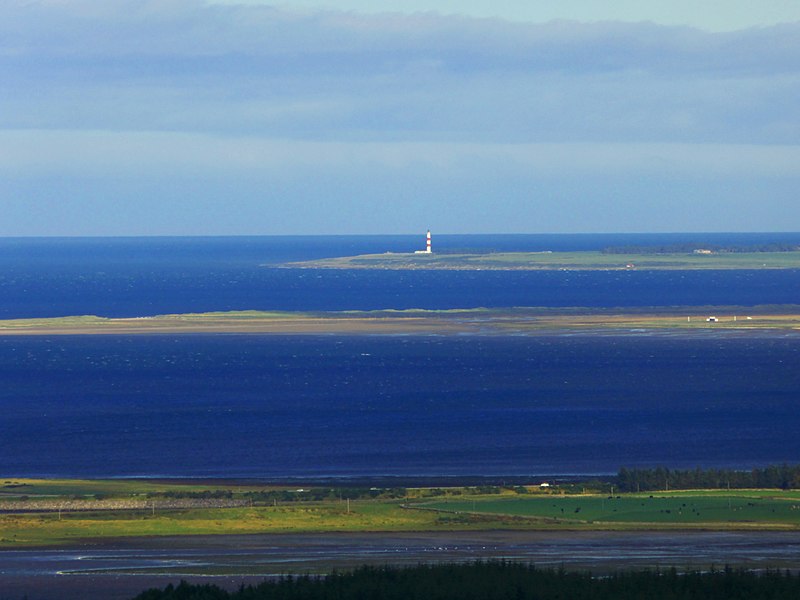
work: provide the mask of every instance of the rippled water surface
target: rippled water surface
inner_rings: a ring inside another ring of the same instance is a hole
[[[531,337],[167,335],[155,336],[0,337],[0,411],[0,473],[17,476],[146,476],[310,478],[314,477],[586,474],[613,473],[622,465],[717,466],[740,468],[795,461],[800,454],[800,412],[798,408],[800,339],[793,337],[545,336]]]

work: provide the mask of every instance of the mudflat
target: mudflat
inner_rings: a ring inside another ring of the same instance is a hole
[[[322,573],[369,564],[413,565],[422,562],[461,562],[493,558],[527,562],[546,567],[558,567],[602,573],[620,569],[664,568],[697,569],[728,565],[752,568],[800,568],[800,532],[553,532],[488,531],[484,532],[450,532],[290,534],[204,536],[124,539],[97,541],[91,540],[61,548],[0,551],[0,584],[4,597],[13,598],[77,600],[91,595],[111,600],[131,598],[148,587],[161,587],[184,580],[197,583],[212,583],[231,590],[244,583],[255,583],[267,577],[291,573]]]

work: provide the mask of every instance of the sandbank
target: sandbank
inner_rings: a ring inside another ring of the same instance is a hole
[[[794,332],[800,330],[800,306],[761,306],[757,307],[655,307],[639,309],[534,308],[486,309],[351,311],[309,313],[243,311],[175,314],[128,318],[112,318],[88,316],[0,320],[0,335],[102,335],[207,333],[298,335],[547,335],[562,332],[590,334],[698,333],[733,332]]]

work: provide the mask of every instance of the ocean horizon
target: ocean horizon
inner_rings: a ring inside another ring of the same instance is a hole
[[[369,253],[412,251],[424,246],[424,233],[418,236],[315,236],[106,238],[0,238],[0,319],[87,315],[129,317],[190,312],[245,310],[277,310],[290,311],[479,308],[499,308],[521,306],[564,307],[611,307],[797,304],[800,287],[800,270],[761,271],[587,272],[409,271],[399,272],[280,268],[286,262]],[[434,249],[445,252],[460,249],[510,251],[593,250],[622,245],[666,245],[692,242],[725,245],[800,243],[800,233],[717,234],[620,234],[434,235]]]

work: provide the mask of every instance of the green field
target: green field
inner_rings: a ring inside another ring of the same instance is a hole
[[[12,547],[62,544],[77,540],[147,536],[209,535],[261,533],[364,531],[399,531],[436,529],[437,521],[447,522],[434,516],[402,511],[387,505],[375,503],[352,503],[350,512],[343,506],[305,504],[290,506],[221,509],[157,510],[154,515],[148,510],[130,511],[72,512],[41,514],[0,515],[0,547]]]
[[[800,529],[800,491],[759,490],[727,491],[694,491],[669,493],[608,495],[590,494],[561,494],[557,488],[551,490],[498,488],[490,495],[477,488],[417,488],[400,491],[369,489],[353,492],[326,488],[297,490],[259,485],[239,485],[222,482],[169,482],[126,480],[98,481],[5,479],[0,486],[0,548],[66,544],[87,539],[109,539],[136,536],[168,536],[267,533],[387,532],[479,530],[608,530],[696,528],[711,529]],[[240,502],[239,506],[223,506],[223,502]],[[195,503],[189,506],[175,506],[180,501]],[[355,494],[350,502],[342,495]]]
[[[428,511],[416,511],[402,508],[402,500],[385,498],[390,490],[336,490],[327,487],[316,491],[327,499],[309,500],[316,490],[297,490],[288,487],[208,482],[163,482],[144,480],[37,480],[8,478],[0,481],[0,548],[63,544],[88,539],[107,539],[136,536],[158,536],[272,533],[440,531],[453,529],[485,529],[502,528],[512,523],[512,519],[499,515],[460,517]],[[194,508],[174,508],[170,503],[188,499],[197,503]],[[429,496],[428,490],[409,490],[406,499]],[[238,501],[246,504],[238,507],[214,507],[214,502]],[[224,500],[217,499],[213,493],[225,493]],[[350,501],[346,499],[347,494],[358,496]]]
[[[760,527],[773,526],[800,528],[800,493],[796,491],[787,492],[771,490],[717,492],[698,491],[650,494],[546,496],[499,498],[482,498],[478,500],[449,500],[423,503],[425,508],[456,514],[499,515],[573,523],[577,525],[610,524],[683,525]]]

